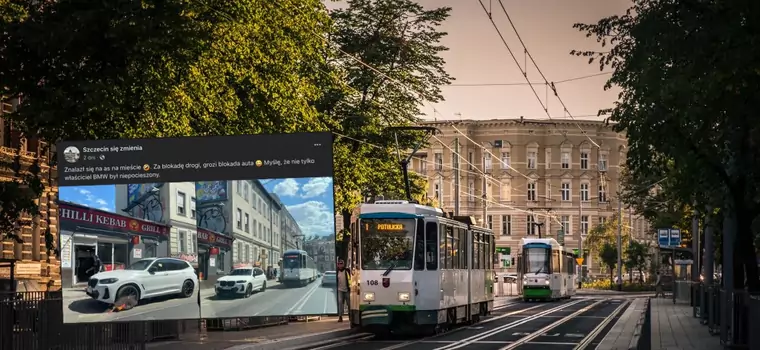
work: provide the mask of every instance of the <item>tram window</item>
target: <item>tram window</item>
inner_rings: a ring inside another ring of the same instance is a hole
[[[482,233],[481,232],[480,241],[480,251],[479,260],[480,258],[479,265],[480,263],[479,269],[485,269],[486,259],[485,260],[486,254],[486,235]]]
[[[425,233],[424,235],[425,223],[423,219],[417,220],[417,225],[415,237],[414,256],[414,270],[420,271],[425,269]]]
[[[447,269],[454,269],[454,258],[453,251],[454,247],[453,246],[453,242],[454,228],[451,226],[446,226],[446,253],[447,257],[446,266]]]
[[[429,221],[426,225],[425,237],[426,253],[426,269],[430,271],[438,270],[438,224]]]
[[[447,264],[446,241],[446,231],[448,227],[442,224],[439,231],[439,253],[440,269],[448,269]]]
[[[559,273],[562,271],[560,262],[559,251],[553,250],[552,252],[551,267],[552,273]]]
[[[456,236],[458,232],[458,228],[454,228],[450,237],[449,238],[450,246],[450,250],[452,257],[452,269],[458,269],[459,267],[459,251],[457,251],[458,245],[458,240]]]
[[[471,244],[469,240],[470,238],[470,233],[471,232],[466,229],[462,229],[462,233],[463,237],[462,246],[465,252],[466,252],[462,257],[462,268],[466,270],[470,268],[469,256],[472,249],[470,248]]]
[[[467,254],[466,245],[466,230],[462,228],[457,228],[458,244],[458,249],[460,253],[458,257],[458,263],[459,269],[466,269]]]

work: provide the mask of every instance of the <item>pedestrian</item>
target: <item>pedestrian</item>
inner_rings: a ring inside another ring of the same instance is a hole
[[[661,278],[660,271],[657,271],[656,274],[656,280],[655,285],[656,293],[654,297],[656,298],[659,296],[664,297],[664,295],[662,287],[662,282]]]
[[[338,306],[338,315],[339,317],[338,322],[343,322],[343,315],[345,311],[345,305],[350,306],[349,300],[350,296],[350,285],[351,277],[350,273],[348,269],[346,269],[344,261],[340,258],[337,262],[337,267],[338,271],[337,278]]]

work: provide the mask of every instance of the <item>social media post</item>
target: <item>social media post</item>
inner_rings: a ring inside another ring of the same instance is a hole
[[[211,179],[283,178],[296,174],[332,176],[332,133],[298,133],[296,134],[253,135],[148,139],[68,141],[57,144],[59,186],[122,184],[157,182],[203,181]]]
[[[339,283],[335,272],[336,260],[333,177],[290,177],[282,178],[197,182],[195,197],[196,201],[198,235],[199,263],[202,284],[200,305],[202,318],[226,318],[268,316],[334,315],[338,312],[336,290]]]
[[[60,254],[64,307],[64,323],[79,323],[181,319],[196,319],[200,317],[199,303],[200,279],[198,274],[200,250],[197,239],[195,199],[196,185],[194,182],[152,183],[59,187]]]

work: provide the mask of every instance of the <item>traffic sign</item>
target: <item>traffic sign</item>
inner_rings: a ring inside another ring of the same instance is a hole
[[[575,259],[578,265],[583,265],[584,259],[583,257],[580,257]]]
[[[681,245],[681,234],[680,229],[665,228],[657,229],[658,235],[658,242],[661,247],[677,247]]]

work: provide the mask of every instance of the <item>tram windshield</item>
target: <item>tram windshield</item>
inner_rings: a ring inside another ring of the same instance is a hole
[[[361,219],[360,241],[361,265],[363,270],[408,270],[412,268],[415,231],[415,219]]]
[[[549,262],[550,250],[545,248],[524,248],[523,265],[523,273],[532,273],[536,274],[541,273],[550,273],[550,266]]]
[[[301,256],[298,254],[287,254],[283,256],[283,267],[287,269],[294,269],[301,268]]]

